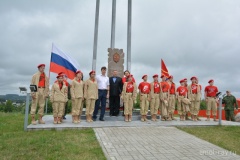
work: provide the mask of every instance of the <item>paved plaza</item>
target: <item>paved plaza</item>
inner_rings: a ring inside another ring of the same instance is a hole
[[[81,118],[83,120],[78,124],[73,124],[72,122],[71,115],[67,115],[62,124],[53,124],[53,115],[45,115],[43,118],[46,124],[29,125],[27,129],[30,131],[35,130],[49,130],[54,129],[58,130],[69,129],[76,129],[93,128],[97,138],[104,152],[107,159],[112,160],[133,160],[158,159],[181,160],[188,159],[198,160],[223,159],[232,160],[240,159],[240,156],[236,155],[234,151],[231,152],[221,148],[208,142],[175,128],[177,126],[216,126],[220,123],[212,121],[205,121],[206,118],[201,118],[201,121],[180,121],[178,117],[176,121],[161,121],[158,115],[158,121],[154,122],[150,120],[146,122],[141,122],[139,113],[135,111],[132,122],[124,122],[124,117],[120,116],[116,117],[111,117],[106,114],[104,122],[98,120],[91,123],[86,122],[84,114]],[[222,125],[229,126],[240,126],[240,123],[236,122],[222,121]],[[147,119],[151,119],[149,115]]]
[[[233,152],[228,151],[201,139],[180,130],[174,127],[152,126],[148,127],[120,127],[98,128],[94,128],[97,138],[100,143],[107,158],[113,160],[151,160],[158,159],[165,160],[163,159],[176,160],[190,160],[188,159],[197,160],[211,160],[222,159],[233,160],[240,159],[240,157]]]

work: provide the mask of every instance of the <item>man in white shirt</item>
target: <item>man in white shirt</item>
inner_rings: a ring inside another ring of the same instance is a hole
[[[96,76],[96,78],[98,86],[98,98],[95,104],[95,107],[93,115],[93,120],[96,121],[97,117],[98,111],[100,108],[100,102],[101,104],[101,111],[99,120],[102,121],[104,121],[104,117],[106,106],[106,99],[109,98],[109,77],[106,76],[106,72],[107,68],[106,67],[102,67],[101,70],[101,75]]]

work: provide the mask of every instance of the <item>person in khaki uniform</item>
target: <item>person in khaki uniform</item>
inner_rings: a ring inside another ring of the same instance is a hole
[[[63,84],[64,82],[67,87],[68,89],[68,100],[71,99],[70,87],[71,87],[67,80],[68,79],[66,74],[63,72],[61,72],[57,74],[63,76]],[[64,106],[63,111],[63,115],[62,113],[63,116],[61,120],[65,119],[64,120],[66,119],[65,115],[66,117],[66,113],[68,106],[68,101],[67,101]],[[54,81],[57,82],[57,81],[58,80]]]
[[[183,102],[184,98],[187,98],[187,95],[188,91],[186,86],[185,85],[185,81],[184,79],[180,81],[181,86],[178,87],[176,93],[177,99],[178,113],[180,117],[180,121],[184,121],[185,119],[186,113],[188,110],[187,108],[189,107]]]
[[[184,86],[188,88],[188,82],[187,78],[182,79],[184,80]],[[185,116],[185,120],[191,120],[188,116],[188,111]]]
[[[140,83],[138,87],[139,91],[140,99],[141,117],[141,120],[142,122],[147,121],[147,115],[149,107],[150,96],[149,93],[150,95],[150,83],[147,82],[147,75],[144,75],[142,76],[143,82]]]
[[[198,77],[196,80],[196,84],[200,83],[199,82]],[[197,120],[200,121],[201,121],[201,120],[197,114]],[[201,87],[203,86],[199,85],[201,89],[203,88]],[[202,91],[201,93],[200,91],[201,95],[200,95],[202,98]],[[200,111],[200,106],[199,109]],[[200,103],[201,105],[201,102]]]
[[[62,120],[63,110],[68,99],[67,100],[67,95],[68,89],[64,82],[63,81],[63,75],[59,75],[57,76],[57,80],[53,85],[51,91],[50,101],[52,102],[53,110],[54,124],[61,124]]]
[[[163,75],[160,77],[162,78],[162,82],[160,82],[160,98],[161,114],[161,119],[162,121],[166,121],[166,120],[170,121],[172,119],[169,116],[168,112],[169,96],[169,90],[170,86],[168,82],[166,82],[166,77],[167,76]]]
[[[154,81],[150,84],[151,88],[150,95],[151,99],[150,106],[150,110],[152,118],[150,119],[153,121],[157,121],[157,117],[160,101],[160,95],[159,97],[160,91],[160,85],[158,81],[158,75],[156,74],[154,75],[153,76]]]
[[[201,94],[201,86],[195,82],[197,82],[197,77],[195,77],[195,76],[190,79],[192,82],[193,83],[188,86],[188,97],[191,102],[190,109],[191,117],[193,121],[197,121],[197,118],[200,106]]]
[[[37,87],[37,92],[33,92],[31,93],[32,99],[31,110],[30,114],[31,113],[32,122],[30,122],[34,125],[36,125],[35,116],[37,108],[37,105],[39,105],[38,114],[39,114],[39,118],[38,123],[41,124],[45,124],[45,123],[42,119],[44,112],[44,107],[46,98],[49,96],[49,80],[44,71],[45,67],[45,64],[41,64],[39,65],[38,66],[38,72],[34,74],[31,81],[31,85],[36,85]]]
[[[169,102],[168,109],[169,116],[172,120],[176,120],[174,117],[175,106],[176,102],[176,87],[174,82],[173,81],[173,76],[169,76],[169,78],[168,78],[170,82],[169,98]]]
[[[210,121],[210,113],[212,109],[212,114],[214,118],[214,121],[217,121],[216,117],[217,113],[217,99],[216,95],[218,91],[218,89],[215,85],[214,87],[214,79],[213,81],[212,79],[208,81],[209,84],[210,85],[205,87],[205,98],[207,105],[207,114],[206,112],[207,117],[206,121]]]
[[[71,86],[71,97],[73,102],[74,102],[72,107],[72,111],[73,123],[80,123],[80,117],[82,113],[82,105],[84,98],[83,92],[84,88],[84,82],[82,80],[82,72],[80,71],[76,71],[76,76],[73,80]]]
[[[132,77],[130,74],[127,78],[127,82],[125,82],[123,86],[123,90],[121,96],[122,100],[123,99],[125,107],[124,111],[125,119],[126,122],[131,122],[132,120],[132,115],[133,105],[134,101],[136,103],[137,92],[137,88],[136,83],[132,81]]]
[[[91,71],[89,74],[90,78],[86,81],[85,80],[84,91],[84,97],[86,100],[86,121],[89,122],[93,122],[92,118],[94,110],[96,100],[98,99],[98,86],[97,82],[95,78],[95,73],[96,75],[95,71]]]

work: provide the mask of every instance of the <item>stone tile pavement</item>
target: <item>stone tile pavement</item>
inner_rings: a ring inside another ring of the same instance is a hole
[[[206,141],[200,139],[194,136],[184,132],[174,127],[154,126],[143,126],[141,127],[116,127],[98,128],[94,128],[95,133],[99,142],[102,147],[107,159],[114,160],[143,160],[156,159],[187,160],[201,160],[222,159],[233,160],[240,159],[240,156],[236,155],[234,151],[231,152],[210,143]]]

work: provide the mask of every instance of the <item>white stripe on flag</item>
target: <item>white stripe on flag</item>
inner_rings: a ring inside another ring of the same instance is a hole
[[[54,53],[60,56],[68,61],[78,70],[79,70],[80,66],[78,63],[79,62],[77,62],[72,58],[65,52],[64,52],[55,46],[55,45],[53,42],[52,53]]]

